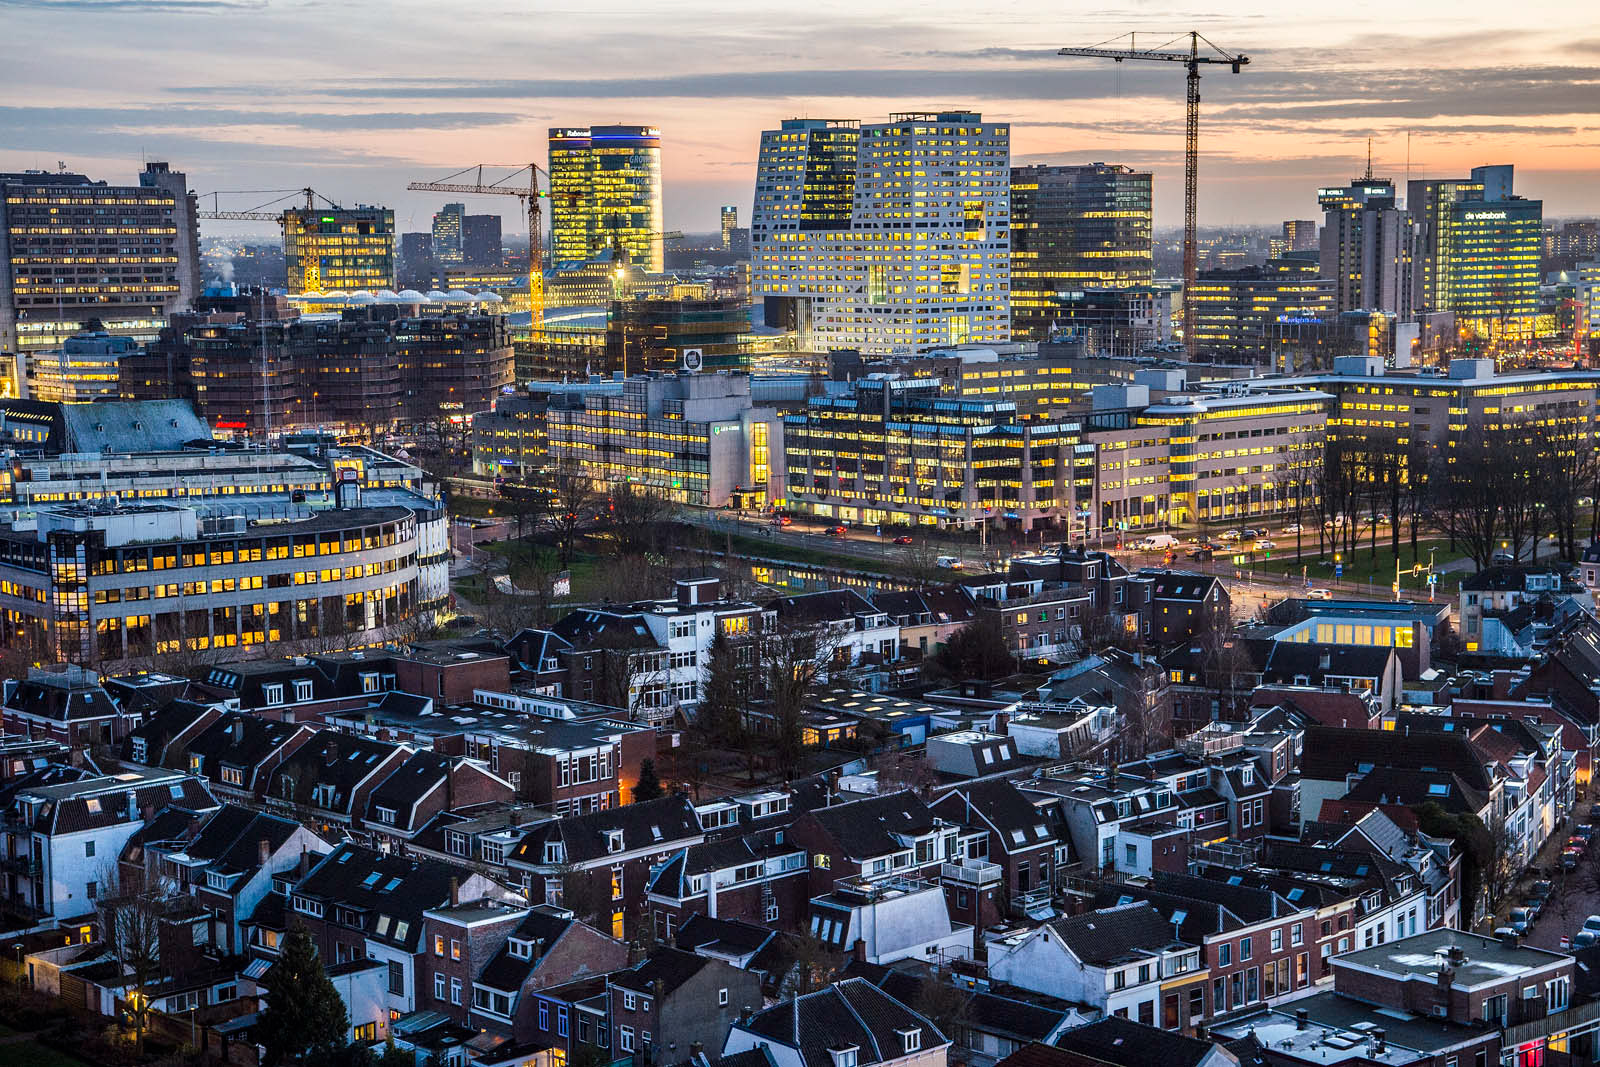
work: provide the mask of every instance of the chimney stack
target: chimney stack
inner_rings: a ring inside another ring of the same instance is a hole
[[[452,908],[458,907],[460,903],[459,894],[459,881],[455,876],[449,879],[449,904]]]
[[[272,850],[270,840],[266,838],[261,838],[258,843],[258,861],[259,865],[265,867],[270,860]]]
[[[1300,1008],[1295,1010],[1296,1030],[1305,1030],[1307,1027],[1309,1014],[1307,1009]]]

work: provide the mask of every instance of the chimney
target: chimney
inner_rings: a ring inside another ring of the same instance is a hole
[[[266,838],[261,838],[258,843],[258,861],[259,865],[265,867],[270,860],[272,850],[270,840]]]
[[[1371,1051],[1376,1055],[1382,1055],[1386,1050],[1386,1031],[1381,1028],[1375,1028],[1369,1032],[1371,1039]]]
[[[852,947],[852,954],[854,959],[863,963],[867,962],[867,957],[865,941],[859,937],[854,943]]]
[[[455,877],[451,877],[449,881],[449,904],[452,908],[458,907],[460,903],[459,896],[459,880]]]
[[[1520,939],[1514,930],[1501,935],[1501,941],[1504,946],[1513,950],[1518,948]]]
[[[1000,711],[995,714],[994,721],[994,732],[1001,735],[1005,735],[1008,731],[1009,717],[1005,711]]]
[[[336,738],[330,737],[327,743],[325,751],[325,760],[327,764],[331,765],[337,761],[338,757],[338,744]]]
[[[740,1009],[738,1020],[741,1025],[748,1024],[753,1015],[753,1009],[748,1005],[743,1005]]]
[[[242,743],[244,739],[244,721],[242,715],[233,722],[230,729],[232,741],[233,745],[238,745]]]
[[[1296,1030],[1306,1030],[1309,1016],[1308,1010],[1303,1008],[1295,1010]]]

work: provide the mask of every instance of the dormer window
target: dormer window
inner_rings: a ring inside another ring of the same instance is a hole
[[[263,701],[266,706],[276,706],[284,703],[284,688],[282,684],[268,684],[263,686]]]
[[[853,1045],[842,1048],[829,1049],[833,1067],[857,1067],[859,1047]]]
[[[546,841],[544,849],[544,863],[549,864],[558,864],[564,862],[564,849],[561,841]]]
[[[624,838],[623,831],[619,829],[607,830],[607,853],[616,853],[622,851],[624,847]]]
[[[897,1031],[901,1038],[904,1053],[908,1054],[918,1051],[921,1046],[921,1028],[910,1028]]]
[[[294,695],[296,701],[309,701],[313,699],[313,684],[311,680],[307,679],[294,680]]]

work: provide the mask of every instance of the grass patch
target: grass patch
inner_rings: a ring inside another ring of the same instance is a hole
[[[1275,538],[1276,547],[1268,560],[1263,553],[1246,553],[1245,569],[1294,577],[1304,572],[1313,587],[1334,584],[1368,586],[1377,591],[1387,591],[1395,579],[1395,560],[1390,544],[1381,534],[1375,560],[1368,542],[1360,543],[1353,553],[1341,551],[1342,576],[1335,580],[1336,553],[1330,548],[1319,555],[1315,542],[1306,543],[1300,560],[1295,559],[1294,539]],[[1448,541],[1443,539],[1419,539],[1417,558],[1426,569],[1433,548],[1432,561],[1436,570],[1466,558],[1465,551],[1450,552]],[[1411,574],[1412,558],[1409,541],[1403,538],[1400,546],[1401,586],[1403,594],[1427,596],[1426,573]],[[1470,570],[1439,573],[1436,595],[1455,595],[1462,580],[1474,572]],[[1231,560],[1231,554],[1219,554],[1219,558]]]
[[[6,1061],[17,1064],[25,1064],[29,1067],[88,1067],[87,1062],[34,1041],[27,1041],[3,1046]]]

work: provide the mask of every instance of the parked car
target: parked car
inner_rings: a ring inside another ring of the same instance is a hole
[[[1581,838],[1587,842],[1592,840],[1596,830],[1595,825],[1588,823],[1583,823],[1576,826],[1573,831],[1573,836]]]
[[[1548,880],[1541,879],[1533,882],[1530,891],[1531,897],[1542,902],[1548,900],[1553,891],[1553,884]]]
[[[1523,906],[1529,913],[1532,921],[1536,921],[1542,913],[1543,907],[1543,901],[1537,898],[1529,897],[1524,901]]]
[[[1316,600],[1332,600],[1332,591],[1325,588],[1314,588],[1309,590],[1306,594],[1307,599]]]
[[[1583,837],[1574,835],[1569,837],[1564,847],[1563,851],[1573,851],[1581,854],[1587,847],[1589,843],[1588,839]]]
[[[1510,912],[1508,918],[1508,923],[1514,932],[1520,936],[1525,936],[1531,928],[1535,918],[1526,907],[1513,907]]]
[[[1585,920],[1581,928],[1581,932],[1588,932],[1600,937],[1600,915],[1595,914],[1591,914]]]
[[[1600,939],[1600,934],[1588,931],[1580,931],[1571,940],[1570,947],[1573,949],[1583,948],[1593,944]]]
[[[956,570],[962,570],[964,566],[963,562],[959,557],[951,556],[941,556],[936,559],[936,567],[943,569]]]
[[[894,544],[899,545],[910,545],[914,543],[914,538],[910,535],[901,535],[894,538]]]
[[[1560,861],[1562,870],[1568,872],[1574,871],[1577,867],[1579,858],[1577,854],[1568,851],[1563,854]]]

